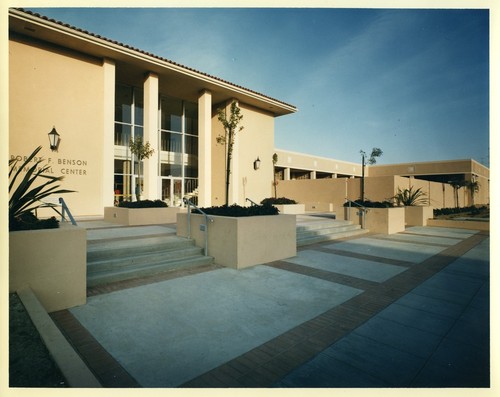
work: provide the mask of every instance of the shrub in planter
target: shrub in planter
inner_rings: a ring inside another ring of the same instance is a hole
[[[395,206],[390,202],[388,201],[379,202],[375,202],[368,200],[363,201],[360,199],[354,201],[354,203],[367,208],[391,208]],[[344,207],[350,207],[349,202],[345,202],[347,203],[344,203]],[[352,203],[351,206],[353,206]]]
[[[124,201],[119,203],[118,207],[135,209],[140,208],[161,208],[168,207],[167,203],[163,201],[159,200],[141,200],[139,201],[132,202],[128,201]]]
[[[54,229],[59,227],[59,221],[54,217],[46,219],[38,219],[34,214],[30,212],[31,213],[25,213],[22,215],[11,220],[9,224],[9,230],[12,231],[29,230],[50,229]]]
[[[270,205],[253,206],[249,207],[243,207],[235,204],[230,206],[223,206],[202,208],[201,210],[207,214],[212,215],[232,217],[244,217],[266,215],[278,215],[279,213],[278,209]],[[197,212],[196,210],[192,210],[193,214]]]
[[[263,205],[283,205],[298,204],[295,200],[283,197],[279,198],[267,198],[262,200],[261,203]]]
[[[413,191],[413,185],[408,189],[403,189],[403,190],[398,187],[398,192],[393,198],[396,202],[396,206],[419,206],[428,205],[429,201],[426,197],[426,193],[419,188]]]

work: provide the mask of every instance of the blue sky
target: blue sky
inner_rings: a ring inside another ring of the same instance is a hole
[[[275,148],[349,161],[360,162],[360,149],[370,152],[373,147],[380,147],[384,153],[378,164],[471,158],[489,165],[489,10],[458,9],[438,10],[411,9],[257,8],[134,8],[31,8],[31,10],[103,36],[128,44],[294,105],[299,109],[297,113],[275,119]]]

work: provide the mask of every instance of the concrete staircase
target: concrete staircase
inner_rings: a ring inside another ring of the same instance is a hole
[[[213,263],[213,258],[204,256],[201,248],[195,246],[193,240],[177,237],[170,228],[152,227],[129,227],[112,228],[105,230],[88,230],[87,253],[87,285],[90,287],[103,284],[146,276],[181,269],[190,268]]]
[[[348,237],[364,234],[368,232],[367,230],[361,229],[360,225],[354,225],[352,222],[343,220],[337,220],[330,217],[314,216],[302,216],[298,218],[297,227],[297,246],[303,246],[316,243]]]

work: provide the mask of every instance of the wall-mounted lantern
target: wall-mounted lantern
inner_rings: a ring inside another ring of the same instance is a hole
[[[256,160],[255,159],[253,166],[254,164],[254,170],[258,170],[260,167],[261,162],[258,156]]]
[[[48,134],[50,146],[50,149],[53,151],[57,151],[60,141],[60,136],[57,132],[54,126],[53,128],[49,134]]]

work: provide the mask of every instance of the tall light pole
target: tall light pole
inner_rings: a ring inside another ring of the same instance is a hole
[[[364,204],[365,198],[365,160],[366,154],[363,150],[359,150],[362,156],[362,168],[361,189],[361,199]],[[376,163],[376,158],[381,156],[384,152],[379,148],[373,148],[369,158],[367,162],[370,166]]]

